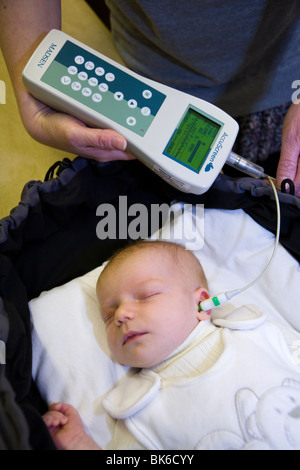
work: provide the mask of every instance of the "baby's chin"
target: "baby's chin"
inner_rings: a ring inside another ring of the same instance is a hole
[[[151,368],[156,366],[161,363],[165,358],[166,360],[166,356],[161,357],[163,358],[151,358],[147,357],[145,358],[141,357],[127,358],[120,361],[119,361],[121,365],[132,368],[139,369]]]
[[[151,368],[159,364],[162,361],[147,361],[137,360],[134,360],[130,361],[125,361],[119,363],[123,366],[130,367],[136,369],[144,369]]]

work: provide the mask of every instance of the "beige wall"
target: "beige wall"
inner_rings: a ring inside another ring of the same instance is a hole
[[[25,130],[19,115],[14,95],[3,57],[0,50],[0,219],[8,215],[11,209],[18,205],[21,193],[25,183],[31,180],[43,180],[48,169],[53,163],[66,157],[73,159],[75,156],[40,144],[32,139]],[[110,34],[102,24],[98,18],[83,0],[62,0],[63,30],[76,38],[116,60],[120,59],[112,43]],[[3,94],[5,87],[5,105]]]

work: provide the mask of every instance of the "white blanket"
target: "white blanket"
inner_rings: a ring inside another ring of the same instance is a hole
[[[65,285],[42,294],[38,298],[31,301],[33,350],[33,376],[43,396],[48,403],[62,401],[73,404],[78,410],[89,432],[98,443],[105,448],[111,437],[112,423],[102,409],[102,399],[117,381],[127,373],[127,368],[121,366],[112,361],[105,337],[105,330],[100,317],[95,292],[95,286],[101,267]],[[210,209],[205,211],[204,222],[200,214],[196,220],[191,207],[186,206],[182,216],[181,207],[177,204],[178,217],[175,217],[175,228],[180,225],[184,216],[184,225],[188,228],[184,234],[190,246],[203,265],[209,281],[210,291],[212,295],[242,287],[249,283],[259,275],[269,261],[274,245],[274,235],[260,226],[241,210],[229,211]],[[255,304],[265,311],[270,318],[285,325],[291,332],[300,330],[300,302],[299,297],[300,271],[298,262],[279,244],[274,262],[261,280],[248,290],[233,298],[231,303],[236,307],[246,304]],[[295,346],[295,358],[300,361],[300,340]],[[197,247],[190,242],[195,235],[195,226],[197,231]],[[215,315],[221,315],[223,306],[213,311]],[[160,232],[152,238],[165,238]],[[162,233],[170,233],[167,226]]]

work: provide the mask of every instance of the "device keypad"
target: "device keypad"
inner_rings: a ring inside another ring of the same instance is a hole
[[[42,78],[44,82],[88,107],[140,135],[144,136],[163,102],[166,96],[162,93],[99,57],[83,49],[70,41],[67,41]]]

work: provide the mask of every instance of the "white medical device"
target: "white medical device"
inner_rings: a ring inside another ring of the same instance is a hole
[[[23,72],[24,84],[34,97],[54,108],[75,116],[92,127],[114,129],[125,137],[128,143],[128,149],[134,154],[147,166],[170,184],[181,191],[201,194],[207,191],[218,175],[229,157],[238,132],[238,123],[224,111],[205,101],[143,77],[137,74],[58,30],[52,30],[42,41],[30,59]],[[239,157],[232,154],[229,164],[236,165]]]

